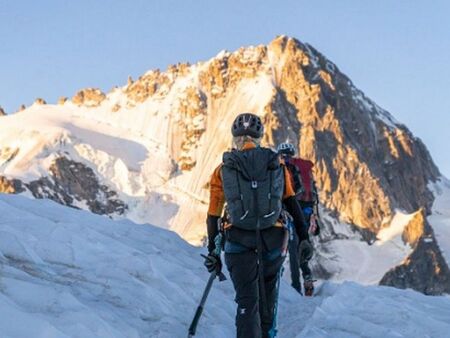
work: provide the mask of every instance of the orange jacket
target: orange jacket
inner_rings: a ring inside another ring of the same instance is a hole
[[[222,217],[223,208],[225,203],[225,199],[223,187],[222,183],[221,170],[222,164],[220,164],[214,171],[211,177],[210,182],[210,198],[208,211],[208,215]],[[292,180],[291,175],[289,171],[282,163],[284,171],[285,177],[285,185],[283,199],[296,195],[292,184]],[[255,146],[253,143],[249,142],[244,145],[243,150],[254,148]]]

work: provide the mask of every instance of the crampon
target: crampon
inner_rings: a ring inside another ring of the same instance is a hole
[[[313,296],[314,294],[314,282],[317,280],[308,280],[304,281],[304,295],[307,296]]]

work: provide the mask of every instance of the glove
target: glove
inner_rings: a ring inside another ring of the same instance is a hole
[[[210,253],[206,256],[204,255],[200,255],[205,259],[204,264],[210,274],[211,273],[215,271],[219,276],[221,274],[222,266],[221,258],[212,253]]]
[[[307,262],[312,258],[314,250],[309,240],[302,240],[299,245],[299,256],[300,264],[306,263]]]
[[[312,214],[310,218],[310,222],[309,233],[314,236],[318,236],[320,233],[320,226],[318,218],[313,214]]]

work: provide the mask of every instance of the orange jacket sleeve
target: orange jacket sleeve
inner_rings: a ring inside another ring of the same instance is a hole
[[[282,165],[284,170],[285,186],[283,198],[283,200],[290,197],[295,196],[295,191],[293,187],[293,180],[291,176],[291,174],[285,165]]]
[[[225,202],[223,187],[222,183],[221,170],[222,165],[219,165],[214,171],[211,177],[210,182],[210,196],[208,212],[209,215],[221,217],[222,215],[223,209]]]

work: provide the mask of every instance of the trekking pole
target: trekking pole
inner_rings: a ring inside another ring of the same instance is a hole
[[[204,291],[199,305],[198,306],[193,319],[189,328],[189,331],[188,338],[192,338],[195,334],[198,323],[203,311],[205,303],[210,291],[215,278],[216,278],[217,274],[215,271],[211,273],[207,283]]]
[[[217,276],[220,282],[226,280],[225,276],[222,272],[218,271],[212,271],[206,285],[200,302],[196,310],[195,314],[188,331],[188,338],[192,338],[195,335],[198,323],[203,311],[207,298],[212,287],[214,281]],[[216,237],[214,241],[216,246],[214,253],[218,256],[220,256],[222,245],[223,236],[220,232]]]

